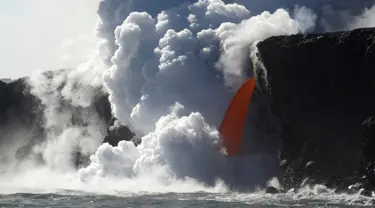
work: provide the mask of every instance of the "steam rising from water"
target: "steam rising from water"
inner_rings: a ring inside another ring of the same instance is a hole
[[[49,79],[42,75],[31,76],[32,93],[38,97],[46,107],[44,114],[48,138],[32,150],[37,154],[41,154],[46,165],[41,168],[34,165],[26,166],[15,178],[13,174],[4,176],[7,180],[6,187],[16,189],[21,187],[54,189],[73,189],[93,191],[107,190],[114,188],[119,190],[160,192],[169,191],[193,192],[198,191],[223,192],[229,187],[248,188],[265,184],[276,172],[278,161],[274,154],[261,154],[240,158],[227,158],[219,150],[219,137],[217,128],[235,91],[247,77],[248,64],[254,51],[253,44],[274,35],[285,35],[308,32],[314,29],[317,18],[313,11],[305,7],[297,7],[291,12],[279,9],[272,13],[267,11],[255,16],[243,5],[234,3],[229,4],[219,0],[180,1],[173,0],[167,1],[130,1],[102,0],[98,12],[100,17],[96,34],[103,40],[98,44],[99,53],[75,70],[52,74]],[[121,141],[116,148],[106,144],[100,145],[105,133],[105,126],[91,107],[95,96],[102,91],[108,92],[114,116],[120,120],[122,124],[130,127],[143,141],[137,148],[132,142]],[[73,169],[72,154],[77,149],[91,157],[91,164],[77,172]],[[52,183],[36,183],[20,180],[23,177],[44,180]],[[80,117],[80,122],[71,122],[74,116]],[[366,13],[363,18],[368,19]]]
[[[217,178],[227,183],[251,187],[258,184],[262,184],[273,175],[277,158],[266,154],[254,156],[244,159],[227,159],[219,151],[219,136],[215,126],[219,125],[234,89],[240,85],[246,78],[244,63],[248,62],[250,46],[254,41],[262,40],[273,35],[285,35],[305,32],[313,27],[316,17],[308,8],[296,8],[294,20],[287,11],[280,9],[273,13],[266,12],[250,18],[250,12],[244,6],[236,4],[226,4],[219,0],[198,2],[161,13],[155,18],[145,12],[133,12],[114,30],[116,47],[110,66],[103,76],[104,84],[110,95],[109,99],[115,116],[124,124],[132,127],[142,137],[142,144],[136,148],[131,142],[121,142],[117,148],[105,144],[98,149],[90,166],[79,171],[81,179],[86,181],[96,177],[136,177],[148,173],[152,177],[168,181],[171,177],[183,180],[187,177],[213,186]],[[109,44],[107,48],[114,47]]]
[[[374,27],[375,25],[375,5],[374,5],[370,8],[365,8],[363,13],[359,16],[352,19],[347,27],[347,29],[351,29],[369,27]]]
[[[96,68],[88,63],[82,65],[75,70],[67,70],[50,74],[37,73],[31,76],[29,83],[33,86],[31,93],[40,99],[45,108],[43,112],[44,114],[44,126],[46,130],[46,140],[35,146],[32,150],[34,154],[41,154],[42,158],[46,165],[55,170],[62,171],[70,170],[74,168],[73,163],[75,155],[73,153],[78,150],[84,155],[88,155],[95,151],[99,146],[105,134],[106,127],[104,122],[100,120],[92,105],[94,98],[98,95],[104,94],[101,90],[101,79]]]

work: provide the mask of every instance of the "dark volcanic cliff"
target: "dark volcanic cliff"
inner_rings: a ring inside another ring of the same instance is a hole
[[[281,178],[285,185],[295,186],[308,177],[311,182],[325,182],[329,185],[336,186],[343,186],[359,179],[362,173],[366,174],[363,166],[372,162],[374,152],[368,151],[366,156],[366,149],[375,149],[374,142],[374,135],[362,135],[362,123],[371,116],[375,115],[375,29],[358,29],[353,31],[321,34],[299,35],[272,37],[258,44],[259,55],[266,69],[268,82],[267,91],[272,112],[279,120],[282,126],[282,145],[281,158],[283,165]],[[363,142],[365,136],[369,142]]]
[[[22,78],[11,82],[6,82],[0,81],[0,141],[5,140],[9,131],[13,131],[12,129],[4,128],[6,126],[14,125],[27,127],[29,129],[34,129],[33,133],[36,136],[41,133],[41,117],[42,109],[37,107],[39,106],[35,104],[38,102],[36,98],[30,94],[30,88],[27,84],[26,79]]]

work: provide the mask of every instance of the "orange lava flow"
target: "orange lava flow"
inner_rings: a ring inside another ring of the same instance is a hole
[[[240,154],[240,149],[244,127],[248,110],[249,105],[253,92],[255,88],[255,78],[250,78],[242,85],[235,95],[229,107],[226,112],[223,120],[219,129],[219,131],[223,140],[223,143],[226,149],[228,156],[232,156]]]

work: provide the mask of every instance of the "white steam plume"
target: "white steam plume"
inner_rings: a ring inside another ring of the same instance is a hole
[[[374,0],[360,0],[356,1],[350,0],[272,0],[260,1],[238,0],[227,0],[228,3],[232,2],[236,2],[243,5],[255,14],[260,13],[264,11],[274,11],[280,8],[286,9],[291,11],[296,5],[305,6],[313,10],[317,15],[317,24],[315,28],[315,32],[325,32],[343,30],[347,30],[348,22],[352,21],[354,17],[359,16],[365,8],[371,7],[375,2]]]
[[[275,173],[271,171],[278,161],[273,155],[261,154],[245,158],[226,159],[219,150],[219,136],[216,128],[220,122],[233,93],[233,89],[245,79],[243,63],[249,59],[251,44],[274,35],[285,35],[308,31],[313,27],[316,17],[311,11],[304,7],[296,9],[292,18],[287,11],[280,9],[274,13],[264,12],[257,16],[250,17],[250,12],[244,6],[237,4],[226,4],[220,0],[202,0],[192,4],[185,4],[159,13],[131,12],[114,31],[114,40],[107,41],[109,49],[114,47],[109,43],[115,43],[116,50],[111,58],[110,66],[103,76],[104,84],[110,95],[110,100],[114,114],[123,124],[131,126],[142,138],[142,144],[136,147],[130,142],[121,142],[118,147],[112,147],[106,144],[102,145],[91,159],[93,163],[88,167],[80,170],[81,178],[85,182],[103,177],[128,177],[137,178],[146,176],[167,182],[172,178],[180,179],[189,178],[213,185],[218,178],[230,184],[246,185],[250,186],[264,182]],[[111,11],[100,10],[99,15],[107,18]],[[112,1],[105,1],[108,5]]]
[[[370,27],[375,27],[375,4],[370,8],[366,8],[361,15],[357,16],[358,17],[353,17],[352,21],[350,21],[349,26],[348,24],[347,29],[365,28]]]
[[[313,29],[317,17],[312,11],[305,7],[296,7],[294,15],[296,19],[291,19],[287,11],[280,9],[272,14],[268,12],[264,12],[260,15],[256,16],[244,21],[237,25],[230,23],[225,23],[221,25],[221,27],[216,30],[221,41],[224,51],[221,55],[220,60],[221,68],[224,69],[224,74],[227,78],[226,81],[229,82],[229,85],[239,87],[246,77],[243,64],[249,61],[249,52],[251,44],[265,39],[272,36],[295,34],[299,32],[305,33],[309,30]]]
[[[172,20],[163,18],[160,22],[160,15],[157,21],[146,13],[131,13],[126,19],[121,26],[117,27],[115,32],[118,49],[112,58],[113,66],[104,74],[104,81],[110,94],[110,100],[116,117],[125,124],[140,128],[141,132],[146,133],[153,129],[153,125],[161,116],[166,114],[167,109],[175,102],[181,102],[190,111],[200,111],[210,123],[217,125],[221,120],[221,115],[229,102],[230,95],[221,80],[216,77],[220,73],[213,64],[220,55],[220,50],[224,50],[220,59],[221,69],[226,77],[242,77],[243,64],[248,55],[249,46],[255,41],[264,39],[273,35],[281,35],[292,34],[306,30],[298,20],[302,19],[302,23],[308,22],[309,27],[314,20],[314,15],[307,14],[305,19],[300,18],[302,13],[298,13],[299,19],[293,20],[285,10],[278,10],[273,14],[266,12],[259,16],[247,19],[249,12],[244,12],[245,8],[237,4],[229,5],[217,0],[201,1],[181,10],[188,10],[190,14],[185,11],[186,16],[179,25],[188,25],[187,28],[177,31],[170,27]],[[226,20],[220,27],[212,29],[211,27],[218,26],[217,19]],[[242,17],[244,21],[238,24],[232,23],[238,21],[238,17]],[[212,14],[221,15],[222,17],[211,18]],[[197,31],[198,26],[207,26]],[[206,10],[206,13],[199,10]],[[203,23],[197,22],[200,19]],[[309,11],[303,7],[304,11]]]
[[[185,2],[187,3],[197,1],[195,0],[163,0],[163,4],[158,0],[101,0],[99,4],[98,13],[101,16],[97,24],[97,36],[103,38],[103,40],[100,45],[101,50],[101,54],[105,62],[109,64],[110,63],[110,59],[117,48],[114,35],[114,31],[117,26],[121,25],[124,20],[131,12],[136,11],[144,11],[153,16],[158,15],[161,11],[170,9],[179,6]]]
[[[78,151],[84,155],[89,155],[96,151],[104,137],[106,128],[105,122],[99,118],[97,113],[93,104],[94,99],[105,94],[102,90],[101,75],[103,69],[100,60],[94,59],[82,64],[73,70],[63,70],[44,73],[36,72],[30,77],[29,84],[32,86],[31,93],[41,100],[41,104],[45,107],[44,112],[44,128],[46,132],[46,140],[40,139],[41,143],[33,147],[32,151],[36,154],[40,154],[45,164],[54,170],[61,171],[74,170],[75,153]]]

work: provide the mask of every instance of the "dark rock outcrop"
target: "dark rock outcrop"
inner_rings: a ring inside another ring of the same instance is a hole
[[[369,162],[373,162],[375,153],[374,120],[370,119],[363,123],[370,116],[375,115],[375,29],[367,28],[344,32],[340,32],[321,34],[299,35],[272,37],[258,43],[259,57],[266,68],[268,86],[262,86],[266,89],[272,114],[279,120],[282,127],[282,139],[281,160],[283,164],[280,178],[283,184],[288,187],[295,187],[306,181],[310,183],[324,183],[332,187],[345,187],[349,184],[360,181],[362,176],[373,177],[365,168]]]
[[[373,148],[375,147],[375,120],[374,116],[371,116],[365,120],[362,124],[362,146],[364,153],[365,158],[367,163],[375,161],[375,152]]]
[[[41,127],[41,116],[42,110],[38,107],[37,102],[37,98],[30,94],[30,88],[27,84],[26,78],[22,78],[11,82],[6,82],[0,81],[0,127],[4,126],[8,124],[16,123],[20,125],[26,126],[31,129],[33,129],[36,131],[33,131],[36,137],[41,136],[42,132]],[[0,128],[0,142],[2,139],[6,139],[4,134],[6,133],[3,128]]]
[[[29,118],[33,118],[33,116],[37,110],[33,104],[35,101],[34,97],[29,93],[28,94],[29,89],[27,85],[25,84],[26,80],[24,79],[19,79],[13,82],[6,82],[0,81],[0,125],[4,124],[13,118],[18,118],[22,117]]]
[[[107,143],[113,146],[117,146],[120,141],[124,140],[129,141],[134,138],[135,134],[133,132],[132,133],[128,127],[116,124],[115,125],[116,119],[112,119],[109,126],[107,130],[107,134],[108,134],[104,139],[103,143]]]
[[[278,191],[275,187],[272,186],[270,186],[266,188],[265,193],[271,194],[275,194],[279,193],[279,189]]]

